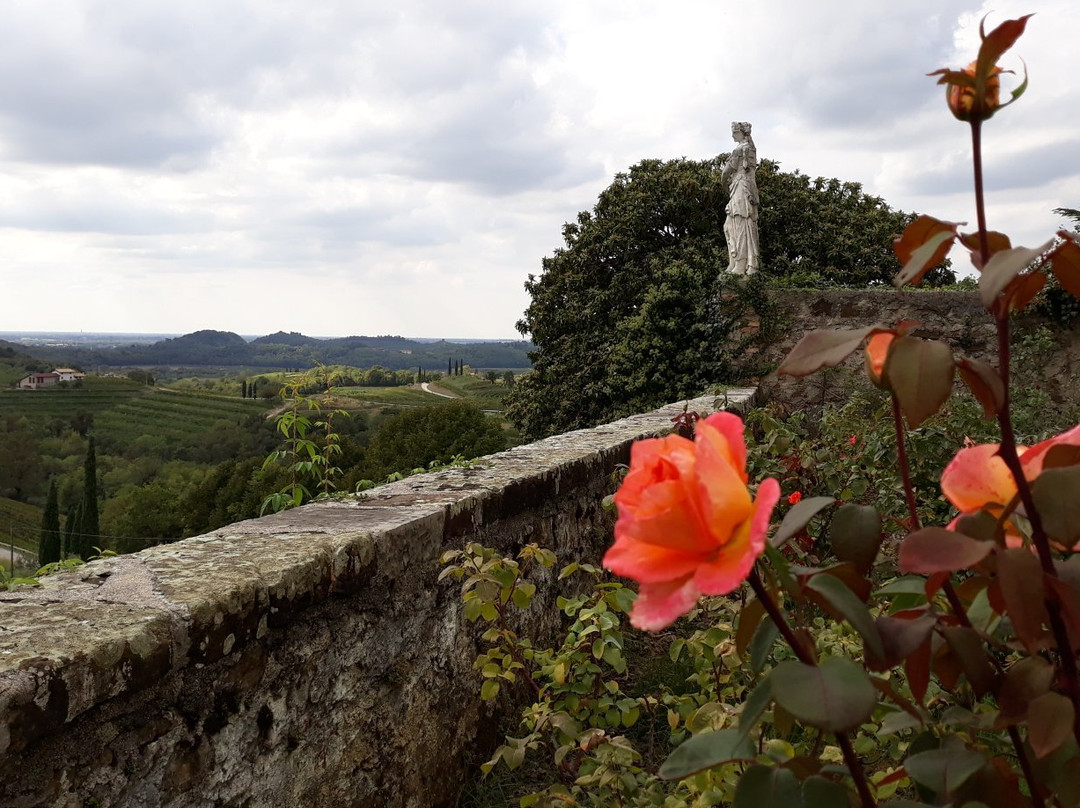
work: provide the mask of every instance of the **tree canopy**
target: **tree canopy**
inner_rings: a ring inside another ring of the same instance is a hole
[[[710,160],[646,160],[617,175],[590,212],[582,212],[562,229],[565,246],[543,259],[541,275],[530,275],[526,285],[532,300],[517,328],[534,341],[533,372],[521,378],[507,399],[509,415],[529,438],[587,426],[681,398],[701,394],[710,384],[737,382],[738,376],[756,372],[740,333],[750,319],[766,320],[769,306],[763,287],[767,285],[860,286],[888,284],[898,268],[890,245],[914,215],[892,210],[882,199],[865,194],[858,184],[780,171],[777,163],[763,159],[758,170],[762,272],[738,281],[720,270],[728,263],[723,229],[727,196],[719,171],[726,154]],[[927,281],[932,284],[952,281],[952,272],[939,267]]]

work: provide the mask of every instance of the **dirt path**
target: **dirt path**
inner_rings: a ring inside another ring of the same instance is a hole
[[[420,386],[423,391],[440,397],[454,399],[461,397],[443,388],[436,387],[424,381]]]

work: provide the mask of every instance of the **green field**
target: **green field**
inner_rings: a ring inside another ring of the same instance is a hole
[[[0,559],[7,560],[6,549],[11,542],[16,548],[36,553],[38,544],[38,536],[42,519],[42,509],[30,504],[0,497]]]
[[[398,406],[429,406],[445,400],[424,391],[418,387],[405,386],[391,387],[357,387],[335,387],[335,395],[350,398],[365,406],[377,406],[381,405]]]
[[[475,403],[483,409],[496,410],[503,410],[503,400],[508,388],[502,383],[501,374],[499,381],[493,384],[480,375],[476,376],[466,374],[459,376],[445,376],[433,384],[438,388],[443,388]]]
[[[160,437],[167,445],[179,445],[195,434],[207,431],[217,422],[238,423],[247,417],[267,411],[267,402],[213,394],[170,390],[166,388],[141,386],[127,380],[91,377],[81,388],[33,390],[0,390],[0,418],[10,415],[27,418],[32,422],[46,425],[57,419],[67,422],[80,412],[94,414],[93,433],[104,441],[121,445],[140,435]]]

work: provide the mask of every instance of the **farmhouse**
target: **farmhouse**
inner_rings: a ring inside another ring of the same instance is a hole
[[[19,380],[15,385],[20,389],[39,389],[55,385],[62,381],[75,381],[85,378],[85,373],[69,368],[57,368],[52,371],[43,373],[32,373]]]
[[[75,381],[85,378],[86,374],[71,368],[55,368],[52,372],[58,375],[60,381]]]

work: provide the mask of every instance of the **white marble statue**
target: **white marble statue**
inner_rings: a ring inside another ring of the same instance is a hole
[[[747,122],[732,122],[732,136],[737,144],[722,167],[722,180],[728,183],[729,193],[724,230],[729,256],[728,272],[739,274],[755,273],[759,267],[759,248],[758,217],[760,206],[756,177],[757,162],[755,145],[751,136],[751,124]]]

